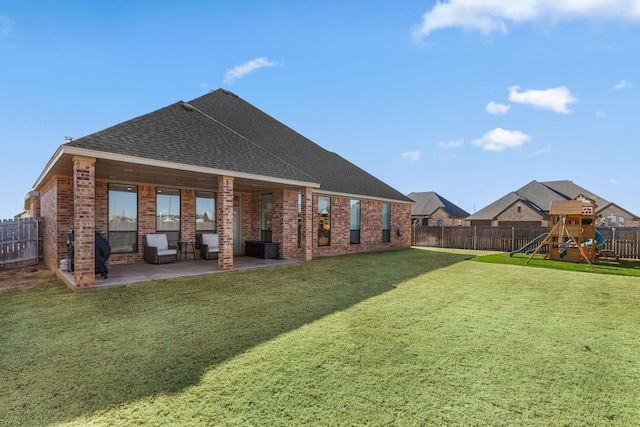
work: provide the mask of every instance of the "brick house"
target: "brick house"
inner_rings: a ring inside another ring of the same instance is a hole
[[[412,200],[338,155],[324,149],[228,91],[219,89],[188,102],[179,102],[84,137],[69,141],[58,148],[37,180],[25,201],[25,210],[32,216],[44,216],[44,262],[55,272],[67,252],[67,233],[73,228],[75,241],[75,262],[74,283],[68,285],[75,289],[95,286],[94,259],[96,229],[106,234],[112,249],[110,264],[143,262],[144,236],[150,233],[165,233],[173,244],[179,240],[197,241],[200,233],[218,233],[220,242],[218,270],[232,270],[234,255],[243,255],[246,241],[277,242],[280,259],[298,258],[307,262],[317,256],[402,248],[410,245],[410,220]]]
[[[597,226],[635,227],[640,226],[640,218],[619,206],[567,180],[557,181],[539,182],[534,180],[514,192],[509,193],[501,198],[475,213],[465,218],[466,225],[475,226],[549,226],[549,211],[552,200],[572,200],[577,196],[581,194],[587,195],[595,201],[597,205],[596,214],[600,222]]]
[[[465,219],[469,213],[443,197],[434,192],[412,192],[407,196],[415,202],[411,210],[412,225],[417,226],[460,226],[465,225]]]

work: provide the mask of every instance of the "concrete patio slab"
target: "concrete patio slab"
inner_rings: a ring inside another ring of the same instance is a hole
[[[104,288],[104,287],[125,285],[159,280],[226,272],[218,270],[218,260],[195,259],[197,260],[182,260],[174,263],[160,264],[152,264],[144,262],[131,264],[107,265],[109,270],[108,279],[103,279],[97,275],[95,281],[95,286],[88,289]],[[234,267],[231,271],[236,271],[299,263],[299,259],[263,259],[237,255],[234,259]],[[57,274],[68,286],[74,289],[74,276],[72,272],[58,270]]]

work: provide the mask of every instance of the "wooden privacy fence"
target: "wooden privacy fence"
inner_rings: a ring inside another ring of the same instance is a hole
[[[43,218],[26,218],[22,219],[0,220],[0,265],[16,263],[32,260],[38,262],[42,255],[42,228]]]
[[[498,251],[511,252],[521,248],[542,234],[549,232],[549,227],[517,227],[495,226],[476,226],[472,227],[462,226],[421,226],[412,228],[412,245],[417,246]],[[624,228],[604,227],[598,229],[606,238],[605,249],[614,252],[623,258],[632,259],[640,259],[640,228]],[[549,249],[545,247],[541,253],[545,253]]]

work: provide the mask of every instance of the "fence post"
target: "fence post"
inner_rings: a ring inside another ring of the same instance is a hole
[[[35,233],[36,251],[36,263],[40,262],[40,240],[39,235],[40,237],[39,228],[39,221],[36,217],[35,229]]]
[[[617,247],[615,234],[616,228],[614,227],[612,227],[612,249],[614,253],[617,253]]]
[[[512,227],[511,246],[511,251],[514,251],[516,249],[515,246],[515,227]]]
[[[444,248],[444,226],[441,226],[441,248]]]
[[[477,250],[477,227],[475,226],[472,228],[474,229],[473,240],[473,249],[476,250]]]

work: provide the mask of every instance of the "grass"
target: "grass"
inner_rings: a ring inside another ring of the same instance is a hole
[[[75,293],[58,284],[0,295],[0,425],[447,425],[637,425],[640,418],[640,282],[637,278],[465,261],[469,254],[416,249],[325,258],[308,263]]]
[[[548,269],[590,273],[608,274],[640,277],[640,260],[622,259],[618,261],[612,258],[605,260],[598,259],[592,264],[593,268],[586,263],[578,263],[546,260],[544,255],[535,255],[527,265],[526,263],[530,256],[525,254],[518,253],[510,257],[505,253],[491,253],[491,254],[475,257],[473,261],[501,264],[506,264],[531,267],[538,267]]]

